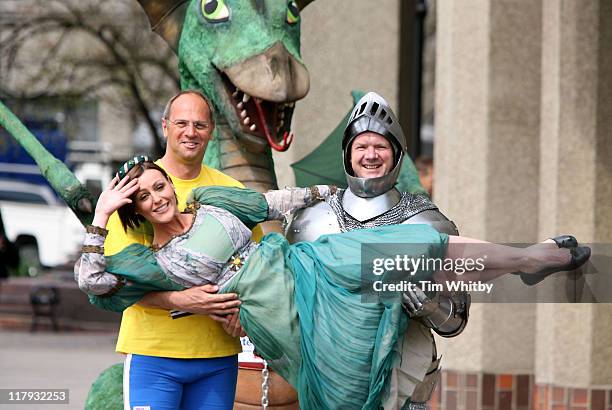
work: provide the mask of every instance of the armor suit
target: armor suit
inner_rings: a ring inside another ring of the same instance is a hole
[[[316,240],[320,235],[394,224],[428,224],[439,231],[452,235],[459,235],[456,226],[442,214],[426,195],[403,193],[394,188],[406,149],[404,134],[393,112],[385,100],[377,94],[370,92],[357,103],[349,119],[343,138],[344,169],[349,189],[340,190],[325,201],[304,209],[294,215],[286,230],[287,239],[291,242]],[[403,358],[398,368],[394,370],[390,385],[390,396],[383,406],[387,409],[400,408],[405,401],[409,399],[409,408],[414,409],[426,408],[425,403],[431,397],[440,367],[435,344],[431,329],[443,337],[452,337],[461,333],[467,323],[470,300],[466,293],[457,293],[428,295],[418,290],[404,294],[404,307],[413,322],[408,328],[402,348]],[[354,175],[350,161],[350,149],[353,138],[366,131],[374,132],[386,138],[391,144],[394,151],[394,168],[384,175],[374,178],[361,178]]]

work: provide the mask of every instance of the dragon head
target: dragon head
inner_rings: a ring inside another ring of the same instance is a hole
[[[309,89],[309,75],[300,56],[300,12],[311,0],[138,0],[146,12],[153,27],[178,53],[182,89],[199,89],[209,97],[217,112],[217,122],[227,124],[235,136],[252,151],[263,151],[269,146],[278,150],[286,150],[292,140],[289,136],[295,101],[304,97]]]

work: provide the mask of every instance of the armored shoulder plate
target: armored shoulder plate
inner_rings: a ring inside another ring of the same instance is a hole
[[[405,224],[426,224],[431,226],[438,231],[450,235],[459,235],[458,229],[454,223],[447,218],[437,209],[432,209],[428,210],[425,210],[409,218],[402,223]]]
[[[288,225],[285,233],[287,240],[291,243],[306,241],[313,241],[319,238],[321,235],[341,232],[336,215],[328,203],[324,202],[319,202],[312,206],[302,209],[295,213],[292,219]]]

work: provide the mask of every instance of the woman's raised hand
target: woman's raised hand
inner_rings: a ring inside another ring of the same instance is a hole
[[[132,202],[130,198],[139,188],[138,179],[129,180],[128,175],[119,181],[118,176],[115,176],[99,197],[97,202],[93,224],[100,227],[105,227],[109,217],[118,209],[123,206]]]

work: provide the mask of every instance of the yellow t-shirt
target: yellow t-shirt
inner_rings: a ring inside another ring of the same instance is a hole
[[[116,350],[118,352],[162,357],[181,358],[208,358],[234,355],[241,351],[240,340],[227,334],[219,323],[203,315],[192,315],[173,320],[166,310],[134,305],[124,310]],[[135,242],[150,245],[152,238],[152,230],[149,224],[143,224],[136,230],[125,233],[116,212],[109,219],[107,227],[109,233],[105,242],[105,253],[109,256],[120,251],[128,245]],[[179,202],[179,209],[183,209],[188,195],[194,187],[207,185],[242,186],[238,181],[214,169],[203,166],[199,176],[192,180],[182,180],[171,176]],[[253,231],[254,240],[259,240],[263,233],[258,225]]]

